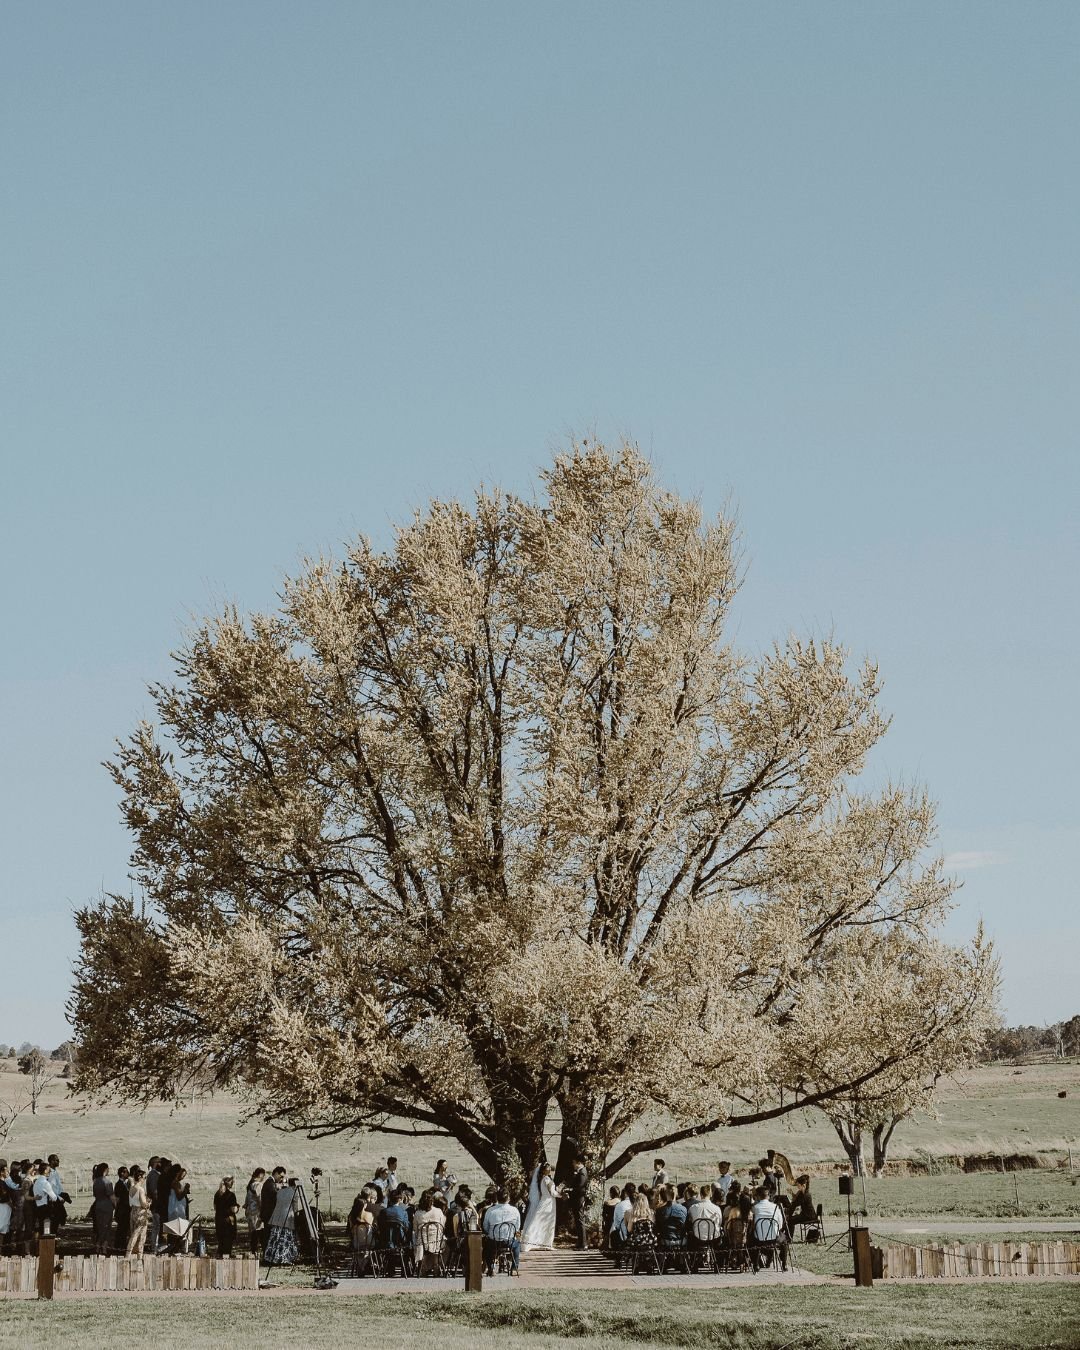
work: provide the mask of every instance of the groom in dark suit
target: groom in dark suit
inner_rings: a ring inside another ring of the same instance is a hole
[[[571,1209],[577,1240],[577,1249],[582,1250],[588,1249],[587,1220],[588,1196],[588,1185],[589,1179],[584,1160],[579,1156],[574,1156],[570,1190]]]

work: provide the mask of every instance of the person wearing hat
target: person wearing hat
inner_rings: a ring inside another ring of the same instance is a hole
[[[234,1176],[224,1176],[214,1196],[215,1228],[218,1247],[218,1257],[225,1258],[232,1256],[237,1230],[237,1214],[239,1202],[234,1190]]]

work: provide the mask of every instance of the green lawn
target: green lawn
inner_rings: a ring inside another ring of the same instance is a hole
[[[63,1345],[66,1350],[112,1350],[118,1340],[137,1344],[166,1337],[183,1346],[228,1346],[233,1349],[355,1344],[386,1350],[413,1350],[421,1342],[453,1350],[525,1347],[544,1350],[573,1341],[601,1350],[630,1345],[668,1347],[737,1347],[741,1350],[847,1350],[917,1350],[921,1347],[1021,1350],[1025,1347],[1080,1347],[1080,1289],[1073,1283],[1016,1283],[1005,1285],[875,1287],[871,1290],[827,1287],[609,1293],[596,1291],[478,1295],[336,1297],[332,1294],[283,1297],[177,1296],[70,1300],[48,1305],[26,1302],[0,1303],[0,1347]]]

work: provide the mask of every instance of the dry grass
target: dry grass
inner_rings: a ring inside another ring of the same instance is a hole
[[[37,1116],[22,1115],[0,1153],[33,1157],[53,1150],[61,1154],[69,1190],[78,1172],[81,1194],[86,1192],[89,1170],[97,1160],[139,1162],[156,1152],[185,1161],[203,1205],[223,1172],[245,1178],[255,1166],[281,1163],[304,1178],[314,1162],[331,1172],[333,1208],[340,1210],[388,1151],[399,1155],[402,1174],[411,1180],[426,1180],[438,1151],[447,1155],[461,1180],[484,1183],[480,1170],[449,1141],[381,1135],[311,1141],[253,1125],[237,1126],[237,1105],[226,1096],[201,1100],[177,1110],[155,1105],[144,1113],[115,1109],[80,1112],[59,1081],[48,1088]],[[1075,1143],[1076,1178],[1080,1175],[1080,1064],[1053,1063],[1028,1066],[1017,1072],[1010,1067],[982,1068],[944,1086],[940,1120],[910,1122],[900,1127],[894,1147],[896,1158],[979,1153],[1065,1153]],[[891,1176],[867,1183],[867,1210],[877,1216],[1003,1217],[1080,1215],[1080,1188],[1066,1169],[982,1175]],[[843,1157],[834,1135],[818,1113],[805,1113],[809,1119],[715,1134],[665,1151],[670,1171],[683,1178],[706,1179],[720,1155],[745,1169],[771,1145],[787,1153],[796,1166],[834,1167]],[[24,1097],[27,1080],[11,1070],[0,1072],[0,1101]],[[831,1177],[817,1183],[818,1196],[835,1215],[842,1211]],[[643,1156],[631,1174],[637,1178],[651,1171],[651,1161]]]
[[[1058,1282],[1001,1285],[876,1287],[872,1290],[831,1287],[609,1293],[605,1291],[476,1295],[338,1297],[330,1294],[272,1298],[183,1296],[74,1299],[49,1305],[8,1302],[0,1315],[0,1347],[63,1344],[67,1350],[111,1350],[118,1336],[135,1343],[167,1336],[188,1347],[227,1345],[237,1350],[357,1343],[383,1350],[412,1350],[420,1341],[452,1349],[548,1350],[571,1341],[599,1350],[635,1345],[700,1350],[731,1346],[743,1350],[847,1350],[922,1350],[946,1346],[961,1350],[1024,1350],[1028,1347],[1077,1348],[1077,1285]]]

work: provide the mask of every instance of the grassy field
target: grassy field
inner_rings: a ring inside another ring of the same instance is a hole
[[[421,1342],[452,1350],[553,1349],[572,1340],[594,1350],[612,1350],[629,1345],[689,1348],[734,1347],[743,1350],[920,1350],[925,1346],[975,1350],[1076,1349],[1080,1346],[1080,1295],[1076,1285],[1053,1283],[966,1286],[959,1304],[957,1287],[900,1285],[863,1290],[842,1287],[754,1288],[692,1292],[579,1292],[344,1298],[330,1294],[277,1297],[184,1297],[182,1320],[175,1297],[88,1298],[43,1305],[30,1302],[6,1302],[0,1322],[0,1347],[64,1346],[66,1350],[111,1350],[118,1338],[136,1343],[168,1336],[190,1347],[229,1345],[238,1350],[354,1343],[383,1350],[412,1350]]]
[[[943,1085],[940,1119],[907,1122],[898,1130],[892,1151],[902,1171],[905,1159],[926,1160],[973,1154],[1045,1153],[1064,1163],[1072,1146],[1076,1173],[1065,1167],[1011,1173],[962,1174],[938,1161],[933,1174],[891,1175],[867,1182],[866,1208],[873,1217],[1001,1217],[1080,1216],[1080,1064],[1046,1063],[1015,1069],[1009,1066],[981,1068]],[[160,1105],[141,1112],[112,1109],[84,1111],[57,1081],[46,1090],[37,1115],[22,1114],[0,1154],[32,1157],[54,1151],[61,1155],[69,1191],[78,1176],[80,1196],[88,1191],[90,1169],[96,1161],[143,1162],[153,1152],[181,1159],[189,1169],[200,1210],[223,1172],[244,1180],[256,1165],[282,1165],[304,1178],[315,1163],[328,1171],[333,1209],[340,1211],[388,1151],[399,1155],[401,1175],[414,1182],[427,1180],[438,1149],[461,1179],[483,1185],[481,1171],[449,1141],[379,1135],[313,1141],[250,1124],[238,1127],[236,1103],[226,1097],[198,1100],[176,1110]],[[743,1171],[771,1145],[785,1152],[797,1167],[809,1167],[822,1176],[814,1189],[829,1213],[842,1213],[832,1174],[843,1156],[834,1134],[816,1112],[784,1124],[727,1131],[665,1151],[670,1170],[681,1179],[707,1179],[721,1155]],[[0,1072],[0,1101],[24,1099],[27,1082],[7,1060]],[[640,1179],[651,1171],[651,1160],[644,1156],[628,1175]],[[640,1130],[647,1135],[657,1122],[644,1122]]]

